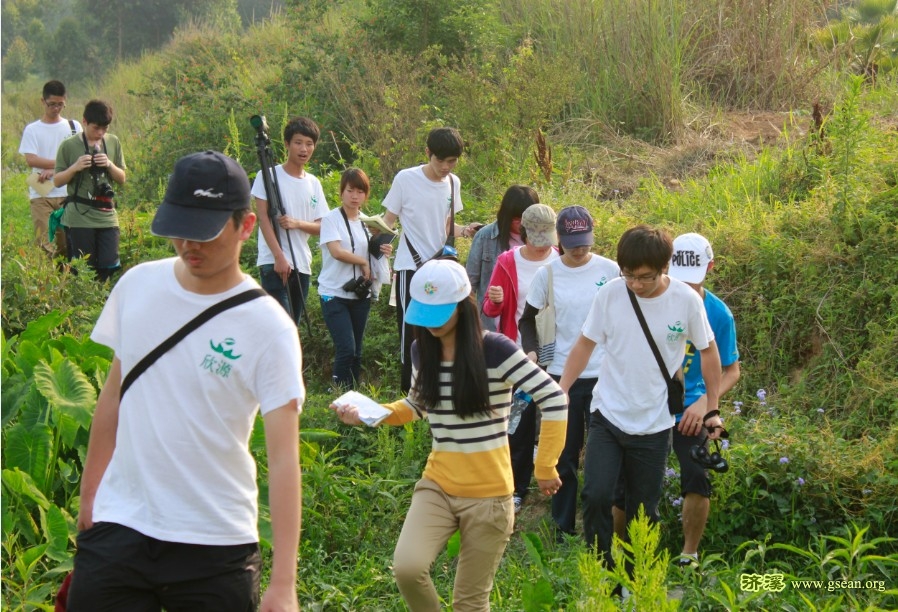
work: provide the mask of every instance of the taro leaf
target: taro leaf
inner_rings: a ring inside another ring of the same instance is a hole
[[[54,368],[42,361],[35,366],[34,375],[36,385],[41,394],[49,401],[52,406],[70,416],[85,429],[89,429],[91,420],[91,414],[97,398],[95,388],[73,362],[64,359]]]
[[[44,425],[38,425],[28,428],[21,424],[17,424],[7,431],[4,452],[4,463],[7,469],[20,469],[37,488],[43,490],[52,451],[52,430]],[[4,483],[5,473],[9,470],[4,470]]]
[[[446,546],[447,548],[447,554],[450,560],[451,559],[458,557],[460,550],[460,532],[456,531],[449,539]]]
[[[18,350],[14,359],[16,366],[24,373],[26,377],[31,377],[34,368],[38,363],[44,359],[44,354],[40,347],[32,342],[26,340],[20,341]]]
[[[15,566],[18,571],[23,582],[30,582],[31,577],[37,563],[42,559],[49,544],[42,544],[30,548],[21,553],[15,561]]]
[[[16,467],[15,469],[4,469],[2,472],[2,481],[11,495],[16,496],[24,496],[31,500],[42,508],[48,508],[50,503],[37,487],[29,475]]]
[[[65,516],[60,508],[54,504],[51,504],[47,511],[41,511],[41,523],[44,539],[49,545],[45,553],[50,558],[56,561],[65,561],[71,556],[68,550],[69,534],[68,527]]]
[[[69,318],[72,313],[71,309],[65,312],[55,310],[28,323],[25,330],[20,334],[21,340],[30,340],[39,344],[50,336],[50,331],[56,328]]]
[[[2,387],[2,399],[0,399],[0,413],[2,413],[2,418],[0,418],[0,424],[4,427],[12,421],[17,416],[27,390],[31,383],[20,372],[15,374],[4,376]]]

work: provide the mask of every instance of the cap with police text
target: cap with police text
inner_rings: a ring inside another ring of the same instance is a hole
[[[556,214],[552,208],[544,204],[533,204],[524,210],[521,217],[521,225],[526,229],[526,241],[535,247],[557,246],[558,240],[555,226],[556,218]]]
[[[671,277],[687,283],[698,284],[703,282],[710,262],[715,258],[709,241],[698,233],[688,233],[678,236],[673,242],[673,252],[668,273]]]
[[[431,328],[440,327],[449,320],[458,303],[470,295],[471,285],[465,268],[455,261],[435,259],[427,262],[417,270],[411,280],[410,289],[411,300],[405,314],[404,319],[408,324]]]
[[[236,210],[250,208],[250,185],[245,171],[236,161],[219,152],[210,150],[184,156],[176,162],[162,203],[157,210],[151,228],[154,236],[203,242],[211,241],[219,235]]]

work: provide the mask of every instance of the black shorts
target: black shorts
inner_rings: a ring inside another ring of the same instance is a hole
[[[710,480],[706,470],[692,459],[690,453],[691,447],[702,443],[707,434],[703,430],[701,436],[685,436],[674,426],[672,433],[672,445],[680,466],[681,497],[689,493],[694,493],[707,498],[711,496],[712,489]],[[625,509],[625,493],[623,480],[619,475],[613,497],[613,505],[621,509]]]
[[[67,612],[102,611],[157,612],[163,608],[168,612],[207,611],[250,612],[258,608],[259,598],[261,559],[257,543],[222,546],[188,544],[160,541],[118,524],[101,522],[78,534],[72,581],[68,596]]]
[[[699,436],[685,436],[675,427],[673,431],[673,449],[677,456],[680,467],[681,495],[685,497],[686,493],[694,493],[704,497],[710,497],[712,489],[707,471],[691,458],[690,451],[692,446],[702,444],[707,435],[704,428]]]
[[[69,259],[73,259],[87,256],[89,266],[96,270],[113,270],[121,267],[119,254],[120,230],[118,226],[103,228],[92,228],[74,227],[66,229],[67,246]]]

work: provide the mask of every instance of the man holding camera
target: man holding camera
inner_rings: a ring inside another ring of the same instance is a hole
[[[60,224],[65,227],[69,259],[87,256],[89,266],[95,270],[98,279],[102,282],[108,279],[121,267],[119,259],[119,227],[113,184],[123,185],[126,179],[125,166],[121,145],[117,137],[106,132],[113,118],[113,107],[105,101],[94,99],[86,104],[83,116],[84,131],[80,134],[69,137],[60,144],[56,157],[55,173],[53,180],[55,187],[67,185],[67,196]]]

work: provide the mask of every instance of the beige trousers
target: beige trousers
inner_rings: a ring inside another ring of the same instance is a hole
[[[49,217],[51,213],[61,207],[66,198],[60,197],[44,197],[30,200],[31,215],[34,227],[34,242],[52,257],[58,255],[67,256],[65,232],[62,228],[58,229],[55,235],[55,245],[49,241]]]
[[[489,598],[495,574],[513,530],[514,512],[511,495],[484,499],[448,496],[433,480],[421,479],[417,484],[394,554],[393,571],[401,593],[411,612],[440,611],[440,601],[430,575],[433,562],[457,529],[460,533],[461,544],[457,567],[452,604],[454,612],[485,611],[490,609]]]

